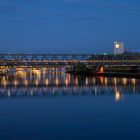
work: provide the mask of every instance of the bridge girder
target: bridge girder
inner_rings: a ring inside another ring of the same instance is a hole
[[[140,65],[140,54],[126,54],[116,55],[110,54],[106,55],[90,54],[0,54],[0,66],[43,66],[50,65],[54,66],[55,65],[62,65],[62,66],[79,64],[96,65]]]

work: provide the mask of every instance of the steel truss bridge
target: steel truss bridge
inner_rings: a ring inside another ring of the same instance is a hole
[[[9,54],[0,54],[0,66],[39,66],[44,66],[48,65],[53,66],[62,66],[79,64],[96,65],[94,66],[101,65],[134,65],[139,66],[140,64],[140,54],[123,54],[117,55],[109,54],[105,55],[101,54],[102,55],[96,54],[11,54],[7,53]]]

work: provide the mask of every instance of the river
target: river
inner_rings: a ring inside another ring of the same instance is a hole
[[[95,77],[90,77],[66,74],[64,71],[54,70],[33,70],[29,72],[25,71],[18,71],[13,75],[1,76],[0,79],[0,139],[3,140],[23,140],[27,139],[40,140],[40,139],[47,140],[87,140],[100,140],[105,139],[109,140],[132,139],[140,139],[140,132],[139,134],[140,126],[140,80],[135,78]]]

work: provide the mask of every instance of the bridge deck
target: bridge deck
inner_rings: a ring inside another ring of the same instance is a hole
[[[110,54],[106,55],[98,54],[13,54],[7,53],[9,54],[0,54],[0,66],[36,66],[55,65],[74,65],[78,63],[84,64],[82,63],[84,63],[88,65],[140,65],[140,54],[126,54],[116,55]]]

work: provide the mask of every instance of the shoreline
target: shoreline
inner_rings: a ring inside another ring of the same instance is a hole
[[[118,77],[122,78],[120,77],[124,78],[122,77],[127,78],[135,78],[140,79],[140,73],[133,73],[129,72],[123,73],[125,72],[121,73],[123,72],[79,72],[69,71],[64,72],[70,74],[75,75],[90,76],[95,76],[96,78],[96,76],[111,77]],[[9,73],[0,73],[0,76],[4,76],[9,75]]]

